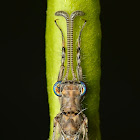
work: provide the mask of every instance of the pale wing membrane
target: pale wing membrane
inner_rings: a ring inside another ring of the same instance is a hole
[[[61,132],[61,128],[58,122],[57,121],[55,128],[54,129],[53,136],[53,140],[63,140]]]

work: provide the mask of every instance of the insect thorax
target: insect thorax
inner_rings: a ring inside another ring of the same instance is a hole
[[[81,99],[81,84],[79,82],[69,81],[64,81],[66,82],[62,82],[60,86],[61,98],[60,96],[61,111],[65,113],[66,113],[67,116],[71,116],[76,115],[77,112],[78,114],[81,109],[80,107],[81,107],[80,101]]]

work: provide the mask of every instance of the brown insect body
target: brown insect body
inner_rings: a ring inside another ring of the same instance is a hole
[[[81,95],[82,89],[80,83],[71,81],[69,81],[62,83],[60,86],[60,96],[61,94],[60,98],[59,96],[60,102],[61,107],[60,112],[55,118],[55,120],[59,123],[62,135],[61,138],[61,140],[63,136],[65,140],[80,140],[80,136],[81,138],[81,140],[85,140],[84,135],[86,132],[87,131],[86,129],[88,128],[83,128],[83,126],[88,127],[84,125],[87,124],[87,119],[86,117],[81,110]],[[85,132],[81,132],[84,131],[85,131]]]

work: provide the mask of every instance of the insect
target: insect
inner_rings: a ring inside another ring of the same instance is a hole
[[[63,33],[61,29],[58,25],[56,19],[55,22],[56,26],[58,27],[61,32],[62,36],[62,53],[61,64],[57,82],[54,85],[53,89],[55,94],[59,97],[60,105],[60,113],[54,118],[53,135],[53,140],[88,140],[88,120],[84,113],[82,112],[86,109],[82,109],[81,104],[83,96],[84,95],[86,91],[86,87],[84,83],[82,81],[82,70],[80,56],[80,51],[81,33],[86,23],[86,19],[83,26],[79,34],[78,40],[77,55],[77,78],[74,71],[73,64],[73,23],[76,16],[80,16],[84,15],[84,12],[80,11],[76,11],[72,13],[70,17],[69,16],[66,12],[62,11],[58,11],[54,14],[57,16],[62,16],[66,19],[67,27],[67,68],[64,76],[65,65],[64,67],[65,57],[65,46]],[[68,77],[70,70],[71,67],[72,76],[72,80],[69,80]]]

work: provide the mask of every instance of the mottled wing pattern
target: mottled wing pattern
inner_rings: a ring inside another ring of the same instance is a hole
[[[54,126],[53,131],[53,139],[51,140],[63,140],[61,132],[61,130],[62,132],[61,127],[58,120],[60,114],[58,114],[54,119],[54,124],[53,128]]]

